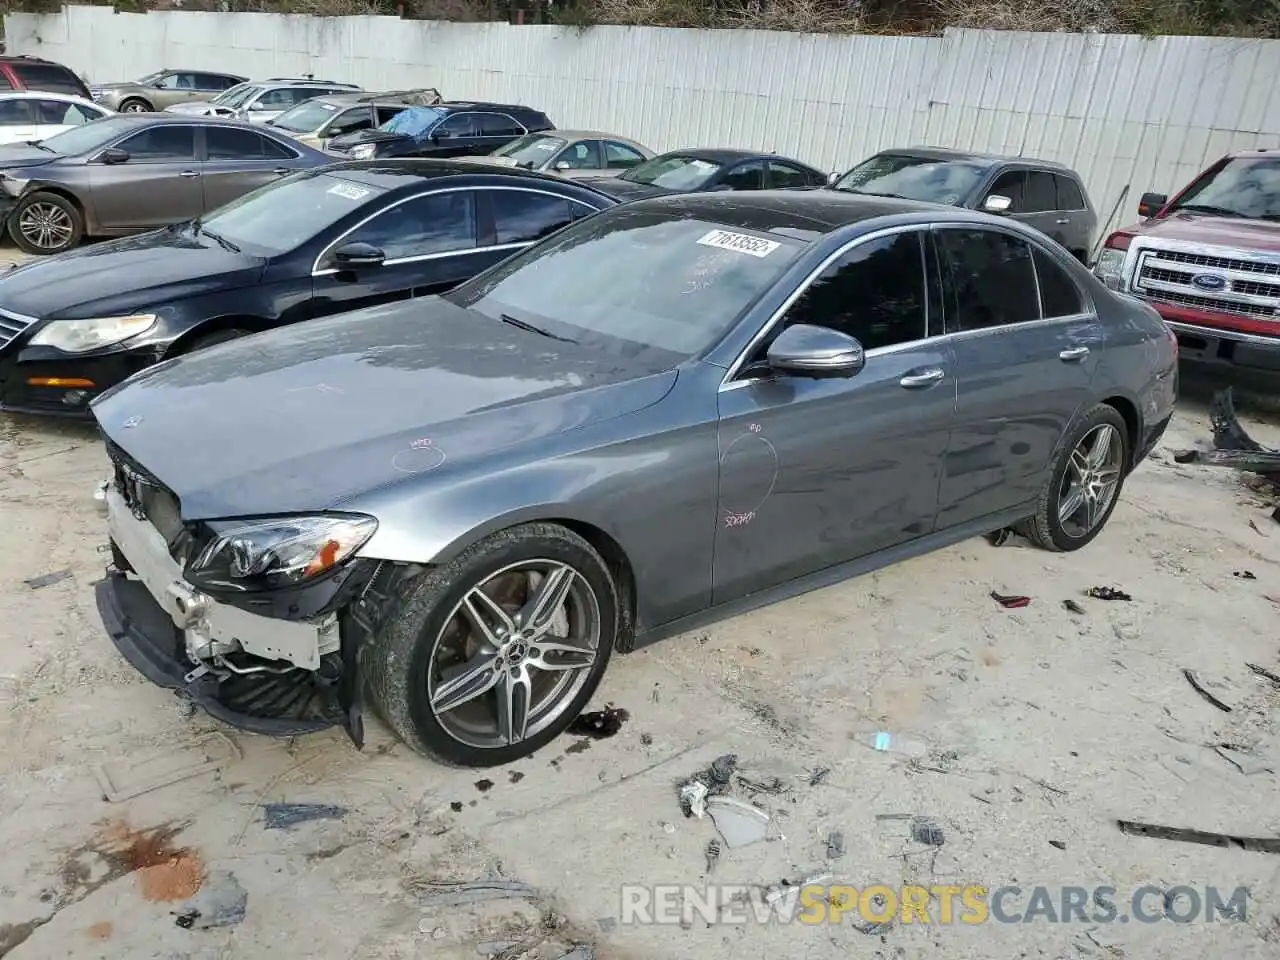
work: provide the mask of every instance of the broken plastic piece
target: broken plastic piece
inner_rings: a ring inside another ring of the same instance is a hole
[[[1247,668],[1256,674],[1265,678],[1280,686],[1280,675],[1256,664],[1246,663]]]
[[[989,543],[995,547],[1000,547],[1006,544],[1013,534],[1012,530],[1006,527],[989,533],[985,535]]]
[[[1018,595],[1002,595],[995,591],[991,591],[990,596],[1003,607],[1009,609],[1021,608],[1029,605],[1031,601],[1030,597]]]
[[[766,839],[771,818],[767,813],[746,803],[724,796],[714,796],[707,799],[706,808],[727,846],[731,849],[747,846]]]
[[[1067,599],[1062,602],[1063,607],[1068,611],[1074,614],[1081,615],[1086,615],[1086,610],[1079,603],[1071,599]]]
[[[73,577],[70,568],[23,580],[25,584],[34,590],[43,588]]]
[[[679,792],[679,797],[682,811],[686,817],[695,816],[701,819],[705,814],[705,802],[708,791],[707,784],[695,779],[682,785]]]
[[[1238,769],[1240,773],[1246,776],[1254,775],[1258,773],[1273,772],[1274,764],[1269,760],[1253,756],[1243,751],[1220,745],[1214,748],[1215,752]]]
[[[239,924],[246,917],[247,893],[232,873],[224,870],[214,870],[209,873],[197,894],[187,901],[183,908],[175,912],[177,926],[190,929],[201,929]]]
[[[1089,597],[1106,601],[1133,601],[1131,595],[1117,588],[1109,586],[1094,586],[1085,591],[1085,595]]]
[[[931,819],[923,817],[917,817],[912,820],[911,830],[912,838],[918,842],[931,846],[942,846],[945,842],[945,836],[941,826]]]
[[[764,893],[763,900],[767,903],[771,904],[785,897],[788,891],[797,887],[802,888],[831,881],[834,875],[828,872],[822,872],[797,880],[793,880],[785,878],[777,884],[770,885]]]
[[[1241,570],[1239,571],[1234,571],[1233,576],[1240,579],[1247,580],[1257,580],[1257,576],[1250,571],[1246,570]]]
[[[95,767],[94,772],[105,799],[111,802],[119,802],[168,785],[221,769],[242,756],[234,741],[220,732],[213,732],[198,739],[192,748],[155,755],[136,761],[124,759],[105,762]]]
[[[722,852],[722,848],[719,840],[713,838],[708,844],[705,852],[706,862],[706,869],[708,873],[713,870],[720,857]]]
[[[839,859],[845,854],[845,844],[843,832],[837,830],[829,833],[826,843],[827,847],[827,855],[829,859]]]
[[[1255,852],[1280,853],[1280,838],[1272,837],[1260,838],[1238,837],[1220,833],[1202,831],[1122,820],[1118,820],[1117,824],[1122,833],[1151,838],[1193,843],[1229,848],[1237,848]]]
[[[925,756],[929,752],[927,746],[920,742],[903,738],[885,731],[855,734],[854,739],[878,752],[891,753],[905,756],[916,757]]]
[[[603,739],[615,736],[630,717],[628,710],[607,705],[604,710],[580,714],[569,726],[566,732],[574,736],[585,736],[594,739]]]
[[[321,819],[334,820],[343,818],[347,812],[346,808],[334,805],[306,803],[276,803],[263,805],[265,829],[288,829],[300,823]]]
[[[1232,708],[1228,705],[1219,699],[1202,685],[1194,671],[1185,668],[1183,671],[1185,677],[1191,685],[1203,698],[1216,707],[1224,712],[1232,712]]]
[[[1174,453],[1173,458],[1176,464],[1188,464],[1197,462],[1199,456],[1199,452],[1195,450],[1187,450]]]

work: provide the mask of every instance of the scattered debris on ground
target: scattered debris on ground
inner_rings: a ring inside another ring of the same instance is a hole
[[[1151,838],[1229,848],[1237,848],[1253,852],[1280,853],[1280,838],[1275,837],[1261,838],[1238,837],[1226,834],[1160,825],[1148,824],[1125,820],[1117,820],[1117,824],[1122,833]]]
[[[829,833],[826,840],[827,853],[827,857],[833,860],[841,858],[845,852],[845,843],[843,831],[835,830]]]
[[[460,883],[429,883],[419,890],[419,905],[425,908],[440,907],[454,907],[489,901],[509,899],[538,900],[540,895],[535,888],[519,881],[503,880],[480,880]]]
[[[1031,602],[1031,598],[1026,596],[1018,595],[1003,595],[993,590],[990,594],[991,598],[1003,607],[1007,609],[1013,609],[1027,607]]]
[[[931,819],[923,817],[915,817],[912,822],[911,833],[913,839],[928,846],[942,846],[945,842],[945,836],[941,826]]]
[[[122,759],[105,762],[96,766],[94,772],[104,798],[110,802],[120,802],[163,787],[207,773],[217,772],[242,757],[237,743],[223,733],[215,731],[196,740],[191,747],[152,755],[135,760]]]
[[[1261,666],[1251,663],[1246,663],[1246,667],[1254,673],[1270,681],[1280,687],[1280,675]]]
[[[1267,773],[1274,772],[1275,764],[1267,759],[1254,756],[1250,753],[1224,745],[1218,745],[1213,748],[1217,754],[1230,763],[1243,775],[1250,776],[1260,773]]]
[[[718,795],[707,798],[706,809],[728,848],[740,848],[767,839],[772,819],[768,813],[754,806],[727,796]]]
[[[344,818],[347,812],[345,807],[328,804],[304,803],[273,803],[263,805],[265,829],[288,829],[305,822],[317,820],[336,820]]]
[[[713,838],[708,844],[705,851],[706,869],[709,874],[714,869],[722,853],[722,848],[719,840]]]
[[[57,571],[24,580],[24,583],[33,590],[37,590],[63,581],[71,578],[74,574],[70,568]]]
[[[1133,601],[1131,595],[1117,588],[1109,586],[1094,586],[1085,591],[1085,595],[1092,598],[1107,601]]]
[[[1066,850],[1067,845],[1064,841],[1056,840],[1048,840],[1049,844],[1057,849],[1062,850]]]
[[[1228,705],[1217,697],[1204,686],[1198,678],[1195,672],[1189,669],[1184,669],[1183,674],[1195,691],[1201,695],[1206,701],[1224,712],[1232,712],[1232,707]]]
[[[1255,574],[1248,570],[1241,570],[1237,571],[1233,571],[1233,577],[1245,580],[1256,580],[1257,578]]]
[[[199,892],[174,913],[177,926],[192,929],[200,929],[236,925],[245,918],[248,894],[232,873],[224,870],[214,870],[209,872]]]
[[[1006,527],[989,533],[984,536],[992,546],[997,547],[1005,546],[1014,535],[1014,531],[1010,528]]]
[[[603,739],[615,736],[621,729],[624,723],[631,718],[627,710],[609,704],[602,710],[582,714],[569,725],[566,732],[574,736],[585,736],[594,739]]]
[[[1062,606],[1068,611],[1077,615],[1086,615],[1086,609],[1076,601],[1072,599],[1066,599],[1062,601]]]

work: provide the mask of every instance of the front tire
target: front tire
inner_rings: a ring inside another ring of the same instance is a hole
[[[1101,532],[1119,499],[1131,453],[1127,425],[1117,410],[1106,404],[1097,404],[1077,422],[1055,460],[1035,514],[1018,527],[1019,532],[1041,548],[1057,552],[1070,552],[1085,546]]]
[[[19,203],[10,216],[8,226],[10,235],[18,247],[28,254],[41,255],[52,255],[71,249],[79,244],[84,234],[84,218],[77,206],[67,198],[55,193],[40,191],[27,196]]]
[[[426,571],[399,596],[363,660],[374,704],[393,730],[414,749],[447,764],[474,767],[494,766],[525,758],[556,737],[578,716],[596,690],[608,664],[618,625],[618,593],[605,561],[582,537],[554,523],[534,522],[497,532],[473,545],[449,563]]]
[[[119,113],[136,113],[153,112],[153,106],[146,101],[140,98],[128,98],[120,105]]]
[[[206,334],[198,337],[185,348],[181,353],[188,354],[249,335],[250,331],[238,329],[225,329]]]

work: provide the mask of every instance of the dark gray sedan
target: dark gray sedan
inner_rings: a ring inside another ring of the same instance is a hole
[[[110,117],[63,132],[40,142],[0,146],[0,212],[16,245],[30,254],[52,254],[75,247],[85,236],[121,236],[199,217],[265,184],[298,170],[332,163],[332,158],[283,136],[250,125],[208,117],[136,114]]]
[[[671,196],[617,206],[573,224],[443,296],[402,302],[245,338],[152,368],[94,402],[115,474],[101,489],[115,564],[97,590],[103,620],[122,653],[153,682],[181,690],[216,716],[250,729],[286,735],[341,722],[361,744],[362,690],[399,735],[420,751],[463,765],[503,764],[533,752],[565,729],[596,690],[612,654],[1011,524],[1047,550],[1076,551],[1102,532],[1129,473],[1141,464],[1170,421],[1177,388],[1175,339],[1152,308],[1112,292],[1042,233],[1004,219],[936,206],[817,190]]]

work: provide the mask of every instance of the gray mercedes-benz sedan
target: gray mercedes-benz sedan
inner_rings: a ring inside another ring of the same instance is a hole
[[[114,564],[96,590],[101,616],[116,645],[140,671],[234,725],[284,735],[340,724],[362,745],[364,696],[404,740],[425,753],[459,765],[498,765],[527,755],[561,733],[594,694],[612,654],[1010,524],[1050,551],[1080,549],[1102,532],[1126,481],[1166,429],[1177,392],[1176,341],[1151,307],[1109,291],[1063,249],[1032,229],[986,214],[830,192],[765,191],[646,199],[583,218],[443,296],[408,300],[245,338],[147,369],[93,403],[115,470],[101,488]]]
[[[14,242],[28,254],[54,254],[76,247],[85,236],[121,236],[191,220],[295,171],[330,164],[333,158],[284,136],[242,123],[210,117],[136,113],[106,117],[38,141],[0,146],[0,217]]]

